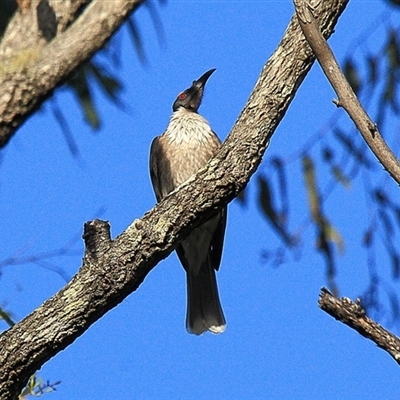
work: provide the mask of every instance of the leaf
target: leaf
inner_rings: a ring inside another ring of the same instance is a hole
[[[68,86],[70,86],[76,96],[82,107],[86,121],[91,125],[93,129],[98,130],[100,127],[101,123],[93,101],[88,82],[87,70],[91,68],[84,65],[83,67],[78,69],[76,74],[68,82]]]
[[[51,106],[52,104],[52,110],[53,114],[59,125],[70,152],[73,157],[79,157],[79,149],[76,143],[72,132],[67,121],[59,107],[55,99],[52,99]]]
[[[366,152],[367,148],[363,145],[362,149],[357,149],[354,143],[354,139],[350,136],[338,129],[334,129],[334,135],[348,152],[359,162],[363,164],[366,168],[370,169],[373,165],[364,154]]]
[[[86,120],[87,120],[94,130],[98,130],[99,129],[101,124],[100,121],[97,111],[94,105],[93,100],[90,94],[89,90],[81,91],[79,94],[79,99],[83,108]]]
[[[51,384],[47,379],[46,384],[42,378],[37,376],[37,374],[33,374],[29,379],[25,387],[19,396],[19,400],[24,400],[26,397],[31,396],[38,397],[56,390],[56,386],[58,386],[62,381],[57,381]]]
[[[397,80],[394,69],[390,69],[387,74],[387,79],[384,92],[383,95],[383,102],[390,105],[393,111],[397,114],[399,113],[400,108],[397,102]]]
[[[329,241],[326,235],[326,231],[323,227],[322,223],[317,224],[318,230],[318,234],[317,249],[324,255],[326,266],[326,277],[329,283],[331,291],[338,295],[337,286],[335,280],[336,274],[336,270],[334,254],[332,250],[332,246]]]
[[[397,100],[398,78],[399,71],[400,67],[400,51],[398,37],[398,33],[393,28],[387,33],[388,41],[385,48],[386,52],[388,66],[386,74],[386,81],[382,99],[384,103],[388,103],[396,114],[400,113],[400,107]]]
[[[363,236],[362,243],[366,248],[370,248],[372,245],[374,238],[375,228],[372,226],[366,230]]]
[[[380,206],[384,207],[393,213],[394,217],[396,220],[398,225],[400,226],[400,206],[394,203],[394,201],[390,199],[384,190],[379,188],[373,191],[373,197],[377,202]]]
[[[333,161],[334,157],[334,153],[332,149],[328,147],[323,147],[322,152],[322,156],[323,160],[329,163],[330,165]]]
[[[103,67],[99,67],[93,63],[90,64],[90,70],[100,86],[107,95],[112,101],[118,105],[122,105],[122,101],[120,100],[119,95],[121,93],[123,86],[121,82],[113,76],[107,73]]]
[[[380,205],[384,205],[385,206],[389,204],[388,199],[384,191],[380,189],[376,189],[373,193],[374,197]]]
[[[18,398],[23,399],[26,397],[31,395],[34,391],[38,384],[36,379],[36,375],[32,375],[29,379],[25,387]]]
[[[287,186],[287,178],[285,169],[285,165],[280,157],[274,157],[271,161],[272,165],[276,171],[278,176],[278,183],[279,191],[282,207],[280,214],[282,218],[287,219],[289,211],[289,202]]]
[[[1,306],[0,308],[0,319],[3,319],[11,328],[14,324],[15,326],[15,323],[10,312],[5,311]]]
[[[392,291],[389,292],[388,295],[392,311],[392,318],[395,322],[397,320],[400,314],[399,311],[400,310],[399,306],[399,302],[398,297],[396,293]]]
[[[318,232],[318,237],[317,248],[325,254],[327,259],[328,270],[333,268],[333,257],[332,250],[330,247],[330,243],[335,243],[340,253],[344,252],[344,242],[341,236],[323,213],[316,181],[315,170],[314,164],[311,158],[307,156],[303,156],[303,168],[311,213]]]
[[[386,239],[387,239],[384,243],[385,246],[389,255],[391,262],[392,277],[397,280],[400,276],[400,257],[395,246],[393,244],[392,237],[391,239],[391,234],[388,234]]]
[[[398,69],[400,66],[400,52],[398,39],[397,35],[398,35],[397,31],[393,29],[391,29],[388,33],[388,42],[386,46],[386,53],[388,58],[389,66],[390,69]]]
[[[392,251],[390,254],[391,261],[392,267],[392,274],[394,279],[399,279],[400,275],[400,258],[396,251]]]
[[[384,233],[386,234],[387,238],[392,237],[394,234],[394,229],[389,216],[381,207],[378,211],[378,213],[380,220],[383,223],[384,227]]]
[[[345,187],[348,188],[352,187],[351,186],[351,181],[344,173],[342,169],[339,165],[334,162],[334,152],[328,147],[323,147],[322,152],[322,160],[325,162],[330,166],[330,170],[332,174],[336,181],[337,181]]]
[[[369,84],[374,85],[377,83],[379,75],[378,74],[378,68],[379,58],[374,56],[369,56],[367,57],[368,71],[368,78]]]
[[[342,171],[341,168],[336,165],[337,166],[332,166],[331,170],[333,175],[337,181],[343,185],[345,187],[349,189],[351,187],[351,183],[350,179],[347,178]]]
[[[304,156],[302,159],[304,179],[305,179],[307,193],[308,195],[309,205],[312,217],[316,221],[322,217],[320,210],[320,199],[316,183],[315,170],[314,164],[312,160],[309,156]]]
[[[154,5],[152,1],[145,1],[143,4],[148,10],[156,32],[157,34],[158,41],[160,45],[165,43],[166,41],[165,30],[164,32],[163,24],[157,9]],[[160,4],[164,5],[168,2],[165,0],[159,0]]]
[[[335,244],[338,249],[339,253],[343,255],[345,248],[344,242],[340,234],[330,222],[330,221],[325,218],[324,219],[324,223],[325,237],[331,242]]]
[[[393,210],[394,213],[396,217],[398,225],[400,226],[400,207],[396,206],[395,206]]]
[[[258,201],[262,211],[263,211],[264,215],[268,217],[268,219],[277,221],[277,214],[272,203],[271,193],[270,186],[267,179],[262,176],[258,176],[258,182],[259,192]]]
[[[296,241],[294,237],[292,237],[285,227],[284,224],[284,220],[281,215],[276,209],[273,202],[272,197],[272,192],[268,180],[259,174],[258,179],[258,202],[263,213],[267,220],[277,232],[284,242],[289,246],[294,245]]]
[[[347,58],[344,63],[343,71],[346,78],[353,90],[356,95],[358,95],[360,91],[361,87],[361,79],[358,72],[356,67],[351,59]]]
[[[396,7],[400,7],[400,0],[387,0],[392,6]]]
[[[136,51],[138,55],[139,59],[142,64],[147,64],[147,59],[144,48],[143,43],[143,39],[142,39],[138,25],[133,21],[133,18],[131,18],[127,20],[127,26],[130,37]]]

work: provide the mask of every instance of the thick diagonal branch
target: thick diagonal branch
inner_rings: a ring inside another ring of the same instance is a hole
[[[297,19],[293,17],[278,48],[266,64],[246,105],[227,140],[213,159],[193,178],[167,197],[152,210],[139,220],[134,221],[123,233],[113,240],[109,240],[107,224],[97,221],[86,226],[85,237],[87,248],[83,264],[78,273],[61,291],[48,300],[30,315],[0,336],[0,399],[9,399],[16,396],[30,376],[48,360],[86,331],[92,324],[136,289],[155,265],[172,252],[177,244],[194,228],[242,191],[259,164],[272,135],[314,60],[313,55],[297,23]],[[321,2],[317,11],[323,32],[328,37],[331,33],[348,0],[326,0]]]
[[[379,161],[397,183],[400,184],[400,161],[391,150],[382,137],[377,127],[370,118],[360,103],[357,97],[347,81],[338,64],[333,53],[321,32],[318,23],[314,17],[312,7],[309,6],[310,0],[294,0],[299,20],[300,25],[307,40],[324,72],[335,91],[339,100],[335,101],[336,105],[344,108],[351,118],[367,144]]]

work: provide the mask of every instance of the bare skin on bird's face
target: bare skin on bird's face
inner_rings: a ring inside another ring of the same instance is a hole
[[[158,202],[164,197],[196,173],[203,167],[219,148],[221,143],[207,121],[201,116],[197,112],[202,100],[205,84],[215,69],[212,69],[193,82],[192,86],[179,94],[173,105],[173,113],[165,132],[153,140],[150,152],[150,173],[152,183]],[[215,272],[219,269],[222,253],[227,211],[226,207],[221,210],[214,217],[192,231],[187,238],[180,243],[176,250],[179,258],[186,272],[187,280],[187,306],[186,327],[188,332],[199,335],[207,331],[215,333],[223,333],[226,327],[226,323],[219,298]]]

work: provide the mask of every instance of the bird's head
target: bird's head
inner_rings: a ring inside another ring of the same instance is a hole
[[[179,94],[177,98],[173,104],[173,112],[177,111],[181,107],[193,112],[197,112],[202,100],[204,89],[205,84],[210,76],[217,69],[211,69],[203,74],[198,80],[193,81],[192,86]]]

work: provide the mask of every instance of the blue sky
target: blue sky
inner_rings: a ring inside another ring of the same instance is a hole
[[[227,320],[227,332],[218,336],[208,334],[198,337],[187,334],[184,326],[186,295],[184,272],[174,254],[154,269],[139,289],[94,325],[73,344],[47,363],[39,374],[48,381],[62,381],[56,392],[45,397],[61,399],[108,399],[113,398],[164,399],[311,399],[356,399],[399,399],[398,367],[385,352],[318,309],[317,302],[320,287],[326,284],[323,260],[314,251],[314,232],[310,228],[305,236],[300,259],[293,257],[277,269],[262,262],[261,251],[278,245],[279,241],[259,214],[254,200],[255,180],[250,183],[248,205],[242,208],[236,200],[230,205],[225,250],[218,278],[221,298]],[[4,267],[0,278],[0,302],[18,321],[66,284],[64,278],[50,269],[60,267],[68,278],[80,267],[83,248],[80,238],[84,222],[98,216],[98,210],[105,210],[101,217],[110,221],[114,237],[153,206],[155,201],[148,175],[148,153],[151,140],[165,129],[177,94],[209,68],[218,68],[208,82],[200,113],[206,117],[221,139],[225,138],[247,99],[263,65],[276,47],[293,13],[292,1],[205,1],[185,2],[172,0],[159,9],[165,33],[165,43],[160,46],[148,12],[143,8],[134,16],[142,32],[148,64],[142,65],[133,50],[126,31],[119,32],[123,53],[121,79],[127,84],[122,98],[129,106],[125,113],[107,103],[98,91],[95,95],[104,125],[100,132],[93,134],[86,124],[72,95],[64,90],[56,91],[56,99],[68,120],[81,154],[81,161],[72,158],[48,104],[25,123],[2,154],[0,174],[0,260],[12,256],[19,257],[59,248],[75,238],[74,255],[36,264]],[[261,169],[266,172],[268,159],[276,155],[287,157],[320,128],[335,111],[331,101],[335,95],[316,64],[302,86],[273,138]],[[351,216],[357,212],[358,186],[344,196],[340,191],[332,197],[331,204],[346,245],[346,252],[340,259],[338,282],[343,296],[356,297],[366,286],[365,255],[360,249],[359,233]],[[330,43],[340,61],[346,54],[346,49],[375,19],[384,8],[384,2],[353,0],[341,18]],[[306,199],[298,163],[293,163],[291,183],[301,203]],[[298,222],[304,219],[305,207],[299,205],[291,210]],[[356,218],[368,218],[361,213]]]

